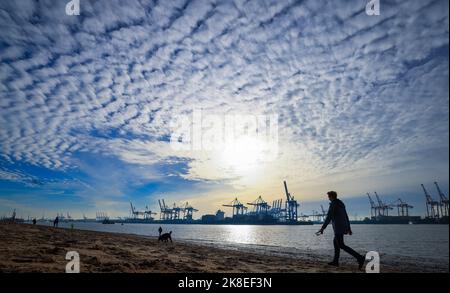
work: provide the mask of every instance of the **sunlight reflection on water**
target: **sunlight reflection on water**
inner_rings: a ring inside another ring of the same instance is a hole
[[[230,244],[237,245],[254,245],[254,248],[263,247],[270,247],[271,250],[328,253],[333,250],[332,241],[333,236],[332,227],[328,228],[322,236],[317,236],[313,233],[320,229],[320,225],[304,226],[275,226],[229,225],[162,225],[164,231],[173,231],[173,238],[195,241],[206,242],[211,244],[224,245]],[[363,251],[375,250],[383,254],[399,256],[420,257],[440,260],[445,259],[448,263],[449,253],[449,225],[352,225],[354,236],[345,236],[345,242],[356,250]],[[74,223],[75,228],[100,231],[136,234],[148,236],[157,236],[159,224],[124,224],[105,225],[97,223]],[[70,227],[70,223],[60,223],[61,227]]]

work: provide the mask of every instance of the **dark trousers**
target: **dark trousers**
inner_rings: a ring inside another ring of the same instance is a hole
[[[351,248],[345,245],[344,242],[344,235],[342,234],[335,234],[334,241],[333,239],[334,248],[335,252],[333,261],[337,263],[339,262],[340,252],[340,248],[354,257],[358,260],[362,259],[364,257],[358,253]]]

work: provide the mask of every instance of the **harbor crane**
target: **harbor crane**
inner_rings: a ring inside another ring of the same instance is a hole
[[[233,217],[237,216],[242,215],[247,211],[247,207],[242,204],[236,197],[230,204],[226,204],[222,206],[227,207],[232,207],[233,209],[232,213]]]
[[[139,216],[145,216],[145,212],[140,211],[136,210],[131,201],[130,202],[131,212],[131,216],[134,220],[135,219],[139,218]]]
[[[384,216],[389,216],[389,210],[392,210],[393,208],[392,206],[388,205],[381,201],[381,200],[378,195],[376,191],[374,192],[376,197],[376,198],[379,205],[378,207],[381,212],[381,215]]]
[[[434,182],[435,185],[441,200],[440,204],[441,210],[441,215],[447,217],[449,216],[449,199],[444,195],[439,186],[437,182]]]
[[[270,212],[275,218],[280,219],[282,218],[282,213],[286,210],[282,209],[282,199],[278,199],[273,201],[272,206],[270,210]]]
[[[319,222],[321,220],[320,213],[318,211],[314,210],[312,212],[311,218],[312,216],[313,221],[315,221]]]
[[[394,205],[396,208],[397,206],[398,216],[404,216],[409,217],[409,209],[411,209],[414,207],[402,201],[403,200],[399,198],[400,199],[396,199],[398,200],[391,205]]]
[[[172,213],[171,219],[174,220],[179,220],[180,218],[180,214],[183,209],[180,207],[178,207],[174,202],[172,210],[171,209]]]
[[[57,216],[60,222],[61,221],[62,222],[66,220],[66,217],[65,217],[63,212],[59,213],[57,213]]]
[[[158,201],[160,209],[160,220],[192,220],[194,212],[195,212],[199,211],[193,207],[187,202],[186,202],[184,206],[178,206],[175,202],[172,207],[167,206],[164,199],[162,199],[158,200]],[[155,214],[157,213],[153,213],[151,214]]]
[[[302,221],[308,221],[306,220],[310,217],[308,215],[304,215],[302,212],[299,216],[300,219],[301,217]]]
[[[153,212],[150,210],[149,209],[147,205],[146,208],[144,212],[144,218],[149,220],[153,220],[153,219],[152,215],[156,215],[158,213]]]
[[[367,193],[367,197],[368,196],[371,207],[371,217],[373,218],[379,215],[380,215],[380,211],[379,206],[378,207],[372,199],[369,193]]]
[[[192,220],[193,218],[193,213],[199,211],[193,207],[186,202],[185,206],[183,210],[183,220]]]
[[[108,220],[109,218],[108,214],[105,212],[96,212],[96,219],[97,221],[101,221]]]
[[[160,208],[160,220],[171,220],[172,218],[172,209],[166,206],[164,199],[161,200],[158,200],[158,201]]]
[[[328,213],[327,212],[323,207],[323,205],[319,205],[321,206],[321,210],[322,214],[320,216],[322,217],[322,221],[325,221],[326,218]]]
[[[428,192],[423,184],[421,184],[423,190],[426,198],[427,217],[430,218],[440,218],[439,208],[440,204],[439,202],[434,200]]]
[[[253,213],[258,214],[265,214],[269,212],[270,206],[267,202],[263,200],[261,196],[259,196],[256,200],[250,203],[246,203],[249,205],[253,206],[254,208]]]
[[[299,205],[292,195],[289,193],[286,181],[282,181],[284,182],[284,186],[286,198],[286,203],[285,201],[286,209],[286,220],[290,222],[297,222],[298,220],[298,216],[297,214]]]
[[[325,219],[327,215],[327,213],[324,209],[322,205],[321,206],[321,212],[315,211],[317,210],[312,210],[312,214],[310,215],[303,215],[302,213],[302,217],[311,217],[313,221],[320,222],[324,222]]]

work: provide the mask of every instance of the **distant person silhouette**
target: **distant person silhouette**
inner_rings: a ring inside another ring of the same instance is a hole
[[[159,233],[159,238],[161,235],[163,230],[162,227],[159,227],[158,231]]]
[[[327,216],[321,228],[317,233],[317,235],[322,234],[325,229],[330,222],[332,222],[333,229],[335,234],[333,242],[334,246],[334,258],[332,262],[328,263],[328,265],[339,266],[340,248],[346,252],[355,257],[361,270],[363,266],[365,261],[365,257],[363,256],[344,244],[344,234],[352,235],[352,231],[350,226],[350,222],[344,204],[341,200],[337,199],[337,193],[334,191],[329,191],[327,194],[330,201],[330,204]]]
[[[34,226],[35,224],[36,226],[36,221],[37,223],[36,218],[33,218],[32,222]]]
[[[53,227],[58,227],[59,219],[59,218],[57,215],[53,223]]]

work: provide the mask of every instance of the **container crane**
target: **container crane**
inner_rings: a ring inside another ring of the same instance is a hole
[[[134,207],[131,201],[130,200],[131,213],[131,217],[134,219],[138,219],[140,215],[141,216],[145,216],[145,212],[139,211]]]
[[[164,199],[160,200],[158,200],[158,201],[160,208],[160,219],[163,220],[171,220],[172,218],[172,209],[167,207],[167,206],[165,203]]]
[[[273,201],[272,206],[269,212],[276,218],[279,219],[283,218],[282,217],[282,213],[286,210],[282,209],[282,199],[278,199]]]
[[[448,217],[449,213],[449,199],[444,195],[439,186],[437,182],[434,182],[441,200],[440,204],[441,210],[441,215],[444,216]]]
[[[247,208],[236,198],[229,204],[225,204],[222,206],[227,207],[233,207],[232,214],[233,217],[242,215],[246,212]]]
[[[185,206],[183,210],[183,220],[192,220],[193,218],[193,213],[199,211],[193,207],[186,202]]]
[[[379,206],[378,207],[372,199],[369,193],[367,193],[367,197],[368,196],[371,207],[371,217],[373,218],[379,215],[380,215],[380,211]]]
[[[298,216],[297,214],[299,205],[295,199],[294,198],[288,191],[288,189],[286,181],[282,181],[284,182],[284,186],[286,198],[286,220],[292,222],[297,222],[298,220]]]
[[[439,209],[440,204],[439,202],[434,200],[428,192],[423,184],[421,184],[423,190],[426,198],[427,217],[430,218],[440,218]]]
[[[174,202],[172,210],[170,211],[172,211],[172,215],[171,219],[175,220],[179,220],[180,218],[180,214],[183,209],[180,207],[178,207]]]
[[[149,209],[147,205],[146,208],[144,212],[144,218],[148,220],[153,220],[153,219],[152,215],[156,215],[158,213],[153,212],[150,210]]]
[[[392,210],[393,208],[393,207],[382,202],[378,195],[376,191],[374,192],[379,205],[379,210],[381,211],[381,215],[384,216],[389,216],[389,210]]]
[[[261,196],[259,196],[256,200],[250,203],[246,203],[249,205],[253,206],[254,208],[253,212],[256,214],[265,214],[269,212],[270,206],[267,202],[263,200]]]
[[[409,217],[409,209],[411,209],[414,207],[404,202],[399,198],[394,204],[393,204],[396,208],[397,206],[398,216],[404,216]]]

